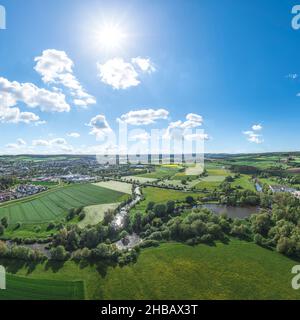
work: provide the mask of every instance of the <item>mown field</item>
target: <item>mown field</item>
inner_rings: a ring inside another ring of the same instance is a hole
[[[8,274],[6,281],[6,290],[0,290],[0,300],[82,300],[85,298],[84,293],[84,281],[59,281],[36,279],[32,279]]]
[[[90,184],[83,184],[81,185],[75,185],[53,189],[47,192],[28,198],[2,205],[0,208],[0,218],[7,217],[10,225],[14,225],[18,223],[25,224],[34,224],[54,221],[61,218],[67,213],[69,209],[83,207],[91,205],[112,203],[121,201],[124,196],[127,197],[124,193],[116,191]]]
[[[40,282],[44,279],[48,279],[61,281],[68,285],[70,280],[84,281],[86,298],[99,300],[118,299],[156,299],[160,300],[181,299],[244,299],[300,299],[300,291],[296,291],[291,288],[291,281],[294,275],[290,273],[296,262],[280,254],[260,247],[252,243],[236,240],[232,240],[228,245],[218,243],[214,246],[200,245],[193,247],[177,243],[167,243],[155,248],[143,249],[136,263],[121,267],[107,267],[103,264],[83,267],[71,261],[66,262],[61,268],[51,268],[44,264],[40,264],[28,272],[28,268],[23,266],[16,271],[15,265],[13,268],[18,276],[24,276],[28,279],[36,279]],[[70,294],[73,289],[66,288],[69,293],[59,292],[55,295],[51,289],[41,294],[33,287],[30,294],[33,298],[37,296],[43,299],[59,298]],[[20,297],[20,291],[10,292],[11,297]],[[26,293],[25,286],[23,282],[23,292]],[[0,261],[4,266],[6,262]]]

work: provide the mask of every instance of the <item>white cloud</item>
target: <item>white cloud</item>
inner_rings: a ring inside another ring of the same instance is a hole
[[[194,134],[187,134],[185,135],[185,139],[190,141],[201,140],[209,140],[209,135],[204,133],[196,133]]]
[[[156,71],[156,70],[152,62],[149,58],[145,58],[137,57],[136,58],[132,58],[132,63],[136,65],[144,72],[151,73]]]
[[[261,144],[264,142],[263,135],[258,133],[259,132],[263,129],[263,126],[260,124],[254,124],[253,126],[252,124],[251,130],[245,131],[242,133],[247,136],[247,140],[252,143]]]
[[[66,112],[70,110],[70,108],[65,99],[65,95],[59,92],[52,92],[45,89],[38,88],[38,87],[31,83],[20,83],[16,81],[11,82],[3,77],[0,77],[0,122],[17,123],[23,122],[27,124],[30,123],[41,124],[45,122],[41,121],[40,120],[39,116],[31,112],[22,112],[18,106],[18,103],[22,103],[31,108],[38,108],[42,111],[51,112]]]
[[[170,123],[168,127],[165,131],[164,137],[166,138],[170,138],[172,137],[178,139],[182,137],[183,136],[190,135],[192,134],[187,132],[189,131],[200,126],[203,124],[203,117],[197,114],[191,113],[190,113],[186,115],[186,121],[182,121],[180,120],[173,122]]]
[[[50,141],[51,146],[52,145],[66,145],[67,143],[65,139],[63,138],[57,138]]]
[[[70,132],[72,133],[68,133],[67,136],[73,138],[79,138],[80,136],[80,134],[76,132]]]
[[[130,87],[139,85],[141,83],[138,79],[138,74],[132,65],[132,64],[126,62],[121,58],[115,58],[110,60],[103,64],[97,63],[97,67],[99,72],[99,76],[101,81],[111,86],[115,89],[126,89]]]
[[[26,141],[21,138],[19,138],[18,140],[17,138],[17,143],[19,146],[23,146],[27,144]]]
[[[163,119],[167,119],[169,114],[169,112],[165,109],[156,109],[158,110],[150,109],[142,109],[144,110],[131,111],[126,114],[122,115],[119,120],[128,124],[133,125],[147,125],[155,123],[156,120]]]
[[[258,124],[256,124],[252,126],[252,130],[257,131],[261,131],[263,129],[262,125]]]
[[[138,86],[140,84],[139,73],[142,72],[151,73],[155,71],[155,69],[150,59],[140,58],[142,57],[137,57],[132,59],[131,58],[131,62],[127,62],[122,58],[114,58],[109,60],[103,64],[97,63],[97,67],[99,72],[99,76],[102,82],[111,86],[115,89],[126,89],[130,87]]]
[[[20,138],[18,138],[16,143],[10,143],[6,145],[6,148],[11,149],[20,149],[27,145],[26,141]]]
[[[91,119],[88,125],[88,126],[92,127],[90,134],[95,135],[97,139],[100,139],[112,133],[112,130],[109,125],[104,115],[97,115]]]
[[[166,139],[182,139],[183,135],[186,138],[184,139],[195,140],[199,139],[204,140],[208,140],[209,136],[207,134],[196,132],[198,133],[193,133],[192,130],[201,126],[202,126],[203,122],[203,117],[197,114],[193,113],[190,113],[185,116],[186,120],[185,121],[177,120],[179,121],[170,122],[167,128],[167,129],[164,130],[165,132],[163,136]]]
[[[91,95],[86,92],[78,80],[73,73],[73,68],[74,64],[73,62],[64,51],[54,50],[56,49],[47,49],[49,50],[44,50],[41,56],[35,58],[36,65],[34,68],[42,77],[42,79],[45,83],[52,84],[62,85],[70,90],[73,97],[73,103],[78,106],[82,107],[86,107],[96,103],[96,99]],[[55,88],[56,90],[59,88]]]
[[[247,136],[247,140],[252,143],[260,144],[264,142],[263,136],[254,132],[255,131],[246,131],[242,133]]]
[[[33,146],[48,146],[50,145],[50,141],[46,140],[39,139],[37,140],[33,140],[32,143]]]

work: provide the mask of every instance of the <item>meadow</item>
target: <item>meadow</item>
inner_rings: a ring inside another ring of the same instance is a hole
[[[109,204],[102,204],[98,205],[88,206],[83,209],[83,211],[85,214],[85,218],[77,223],[77,225],[81,228],[83,228],[89,225],[95,225],[103,221],[105,212],[109,210],[114,210],[118,207],[120,203],[113,203]]]
[[[291,270],[295,262],[275,252],[269,251],[254,244],[233,239],[228,245],[217,243],[215,247],[203,245],[192,247],[181,244],[163,244],[159,247],[143,250],[136,264],[123,267],[110,268],[102,281],[101,299],[205,299],[220,299],[300,299],[300,292],[293,290],[291,286],[292,275]]]
[[[14,201],[10,203],[4,203],[0,208],[0,218],[7,217],[9,225],[14,225],[18,223],[23,224],[36,224],[59,220],[61,218],[72,208],[76,208],[99,204],[106,204],[110,203],[121,202],[126,196],[124,193],[116,191],[90,184],[82,184],[56,188],[32,197],[22,199],[18,201]]]
[[[145,196],[145,200],[142,201],[133,208],[130,213],[131,213],[131,218],[137,212],[145,212],[148,204],[149,202],[153,202],[157,204],[167,203],[169,200],[183,202],[185,201],[187,196],[192,196],[196,200],[199,198],[203,197],[203,194],[194,192],[187,192],[175,190],[159,188],[155,187],[145,187],[147,188],[143,188],[143,195]]]
[[[33,288],[23,292],[29,297],[39,297],[43,299],[53,298],[53,293],[51,289],[51,282],[47,283],[48,291],[43,293],[41,286],[46,279],[60,281],[52,283],[54,287],[60,287],[61,280],[66,286],[64,293],[55,293],[56,298],[75,296],[74,290],[77,295],[82,295],[82,284],[67,282],[71,280],[84,282],[86,298],[99,300],[118,299],[202,299],[222,299],[300,299],[300,292],[292,289],[291,282],[294,275],[290,273],[296,262],[276,252],[259,247],[253,243],[237,240],[232,240],[227,244],[218,243],[214,246],[200,245],[193,247],[178,243],[165,243],[156,248],[143,249],[138,258],[137,262],[123,267],[104,266],[105,264],[82,266],[76,264],[72,261],[68,261],[59,268],[51,268],[44,264],[40,264],[28,272],[28,267],[23,266],[18,269],[13,265],[15,276],[27,277],[29,284],[34,278],[38,282],[32,282]],[[22,278],[16,278],[15,289],[22,286],[29,288],[24,283]],[[11,298],[20,296],[20,291],[15,290],[14,292],[7,292]],[[76,285],[77,289],[71,289],[70,285]],[[6,261],[0,261],[2,265],[6,265]],[[42,291],[41,296],[38,290]]]
[[[84,281],[61,281],[37,279],[32,279],[8,274],[6,281],[6,290],[0,290],[0,300],[82,300],[85,298],[84,291]]]

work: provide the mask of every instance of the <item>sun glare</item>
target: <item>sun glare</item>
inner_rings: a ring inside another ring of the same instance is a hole
[[[102,28],[99,33],[99,39],[101,46],[105,47],[107,49],[113,49],[122,46],[123,43],[126,37],[126,35],[118,26],[114,25],[107,25]]]

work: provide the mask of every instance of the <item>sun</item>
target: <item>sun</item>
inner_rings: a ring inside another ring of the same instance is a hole
[[[126,38],[126,35],[120,27],[116,25],[106,25],[101,28],[101,29],[98,36],[99,41],[101,45],[107,49],[112,49],[116,48],[121,47],[124,42]]]

